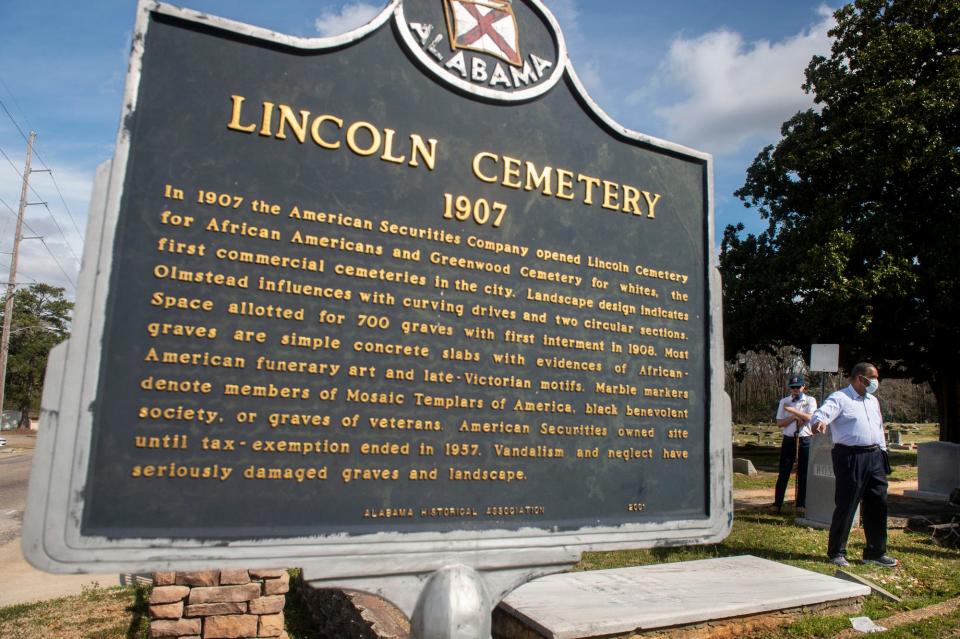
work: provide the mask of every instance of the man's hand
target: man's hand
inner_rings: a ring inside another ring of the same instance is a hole
[[[812,424],[812,429],[814,433],[825,433],[828,425],[820,421],[818,421]]]

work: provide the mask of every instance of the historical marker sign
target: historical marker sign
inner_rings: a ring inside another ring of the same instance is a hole
[[[718,290],[712,256],[711,162],[709,156],[629,132],[609,120],[587,97],[569,65],[556,22],[538,1],[403,0],[355,34],[304,41],[150,2],[141,5],[122,128],[109,179],[95,199],[74,335],[47,387],[43,455],[50,466],[34,476],[27,552],[38,565],[64,570],[256,560],[293,565],[313,557],[391,555],[568,546],[581,549],[716,540],[729,530],[729,420],[723,393]]]

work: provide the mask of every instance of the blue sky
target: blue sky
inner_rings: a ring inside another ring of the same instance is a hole
[[[743,184],[745,170],[760,149],[779,138],[779,125],[797,111],[812,106],[812,99],[802,92],[803,70],[813,55],[828,55],[832,12],[840,3],[826,4],[820,0],[734,0],[722,4],[711,0],[544,0],[561,25],[574,66],[596,103],[627,128],[714,154],[715,162],[716,230],[718,237],[726,225],[742,221],[752,232],[764,228],[754,209],[745,209],[732,193]],[[51,169],[31,175],[32,193],[27,211],[25,235],[44,237],[23,242],[17,282],[42,281],[64,286],[73,298],[92,179],[96,165],[111,157],[118,124],[135,8],[134,1],[109,0],[0,2],[0,99],[7,111],[0,109],[0,266],[0,281],[6,282],[25,151],[24,132],[37,131],[35,170]],[[194,0],[182,6],[300,36],[335,34],[363,23],[387,4],[385,0],[279,0],[272,2],[241,0]]]

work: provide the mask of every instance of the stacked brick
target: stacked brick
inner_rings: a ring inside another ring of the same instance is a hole
[[[289,586],[289,574],[284,570],[211,570],[209,571],[154,573],[154,586],[149,599],[150,639],[286,639],[283,610]]]

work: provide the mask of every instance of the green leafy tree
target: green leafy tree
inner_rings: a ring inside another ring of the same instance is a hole
[[[862,359],[880,362],[882,376],[910,376],[917,382],[930,382],[938,403],[942,440],[960,442],[960,178],[960,0],[858,0],[837,11],[831,56],[813,58],[806,71],[805,91],[814,95],[816,107],[797,114],[783,124],[781,141],[760,151],[737,195],[769,222],[766,232],[744,237],[742,226],[726,228],[720,249],[726,302],[727,355],[772,344],[840,343],[844,366]]]
[[[28,420],[29,410],[39,408],[40,399],[48,355],[51,349],[69,336],[68,327],[73,304],[62,297],[65,289],[43,284],[33,284],[15,292],[4,400],[6,407],[22,411],[24,421]],[[0,308],[0,321],[2,321],[2,308]]]

